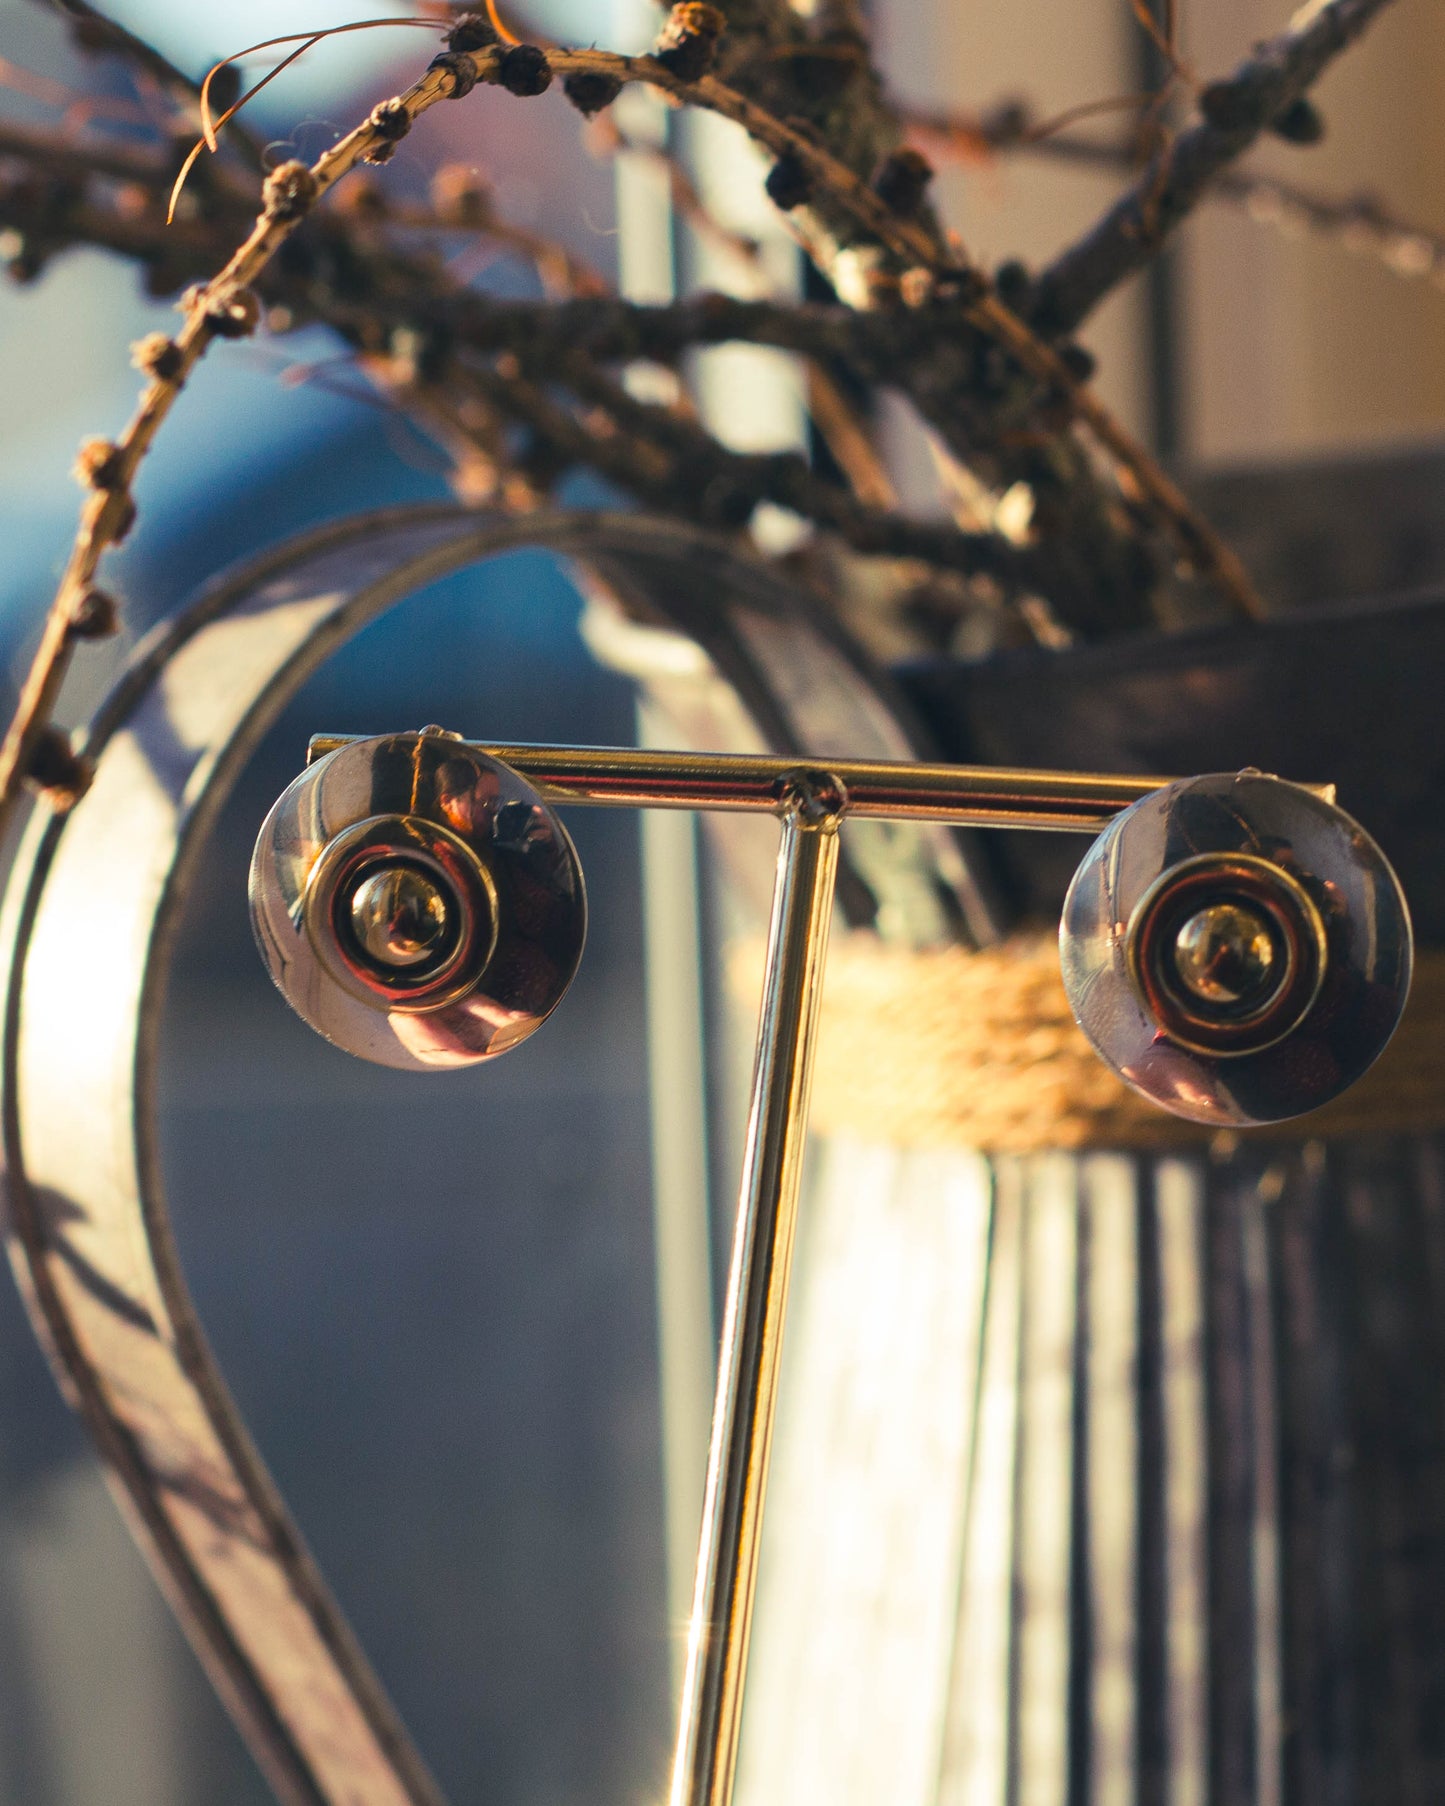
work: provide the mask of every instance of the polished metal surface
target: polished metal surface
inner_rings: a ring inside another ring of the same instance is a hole
[[[1166,777],[1145,777],[829,757],[825,773],[842,789],[842,813],[850,819],[908,821],[974,827],[1097,832],[1125,809],[1173,781]],[[478,744],[478,748],[529,779],[544,798],[557,803],[776,813],[800,766],[795,759],[643,749]],[[350,743],[345,736],[316,735],[309,745],[313,761]],[[1312,788],[1323,800],[1333,801],[1332,785]]]
[[[784,754],[826,755],[837,742],[890,759],[914,750],[861,657],[777,573],[720,539],[639,517],[550,514],[496,520],[443,506],[390,510],[325,526],[222,578],[146,641],[92,723],[86,750],[97,760],[94,786],[68,817],[35,813],[6,893],[3,1120],[7,1236],[17,1276],[60,1383],[81,1414],[162,1588],[278,1798],[292,1806],[438,1806],[440,1795],[364,1658],[251,1442],[208,1350],[173,1246],[153,1143],[153,1064],[172,931],[231,783],[276,714],[329,653],[387,607],[440,578],[501,552],[540,545],[574,561],[592,596],[621,612],[631,606],[703,646],[716,676],[707,695],[729,700],[732,743]],[[936,932],[939,895],[955,894],[959,912],[984,922],[945,830],[889,828],[857,869],[869,868],[892,916]],[[763,650],[784,643],[811,682],[794,692],[774,685]],[[868,920],[866,886],[854,885],[853,919]]]
[[[1060,933],[1062,971],[1074,1014],[1102,1058],[1137,1090],[1176,1114],[1222,1127],[1280,1121],[1317,1107],[1342,1092],[1373,1063],[1394,1030],[1409,990],[1412,944],[1407,905],[1394,874],[1369,836],[1344,812],[1299,786],[1246,771],[1202,777],[1170,785],[1123,814],[1102,834],[1079,867],[1065,904]]]
[[[766,962],[744,1165],[723,1322],[697,1569],[669,1806],[726,1806],[732,1798],[744,1685],[805,1143],[814,1052],[838,857],[838,812],[804,790],[790,797],[785,812]]]
[[[501,762],[452,736],[428,731],[347,743],[306,769],[277,801],[258,836],[251,869],[250,902],[255,937],[274,982],[304,1019],[335,1045],[379,1063],[412,1070],[459,1067],[487,1061],[527,1040],[561,1001],[580,963],[586,928],[585,890],[575,851],[562,823],[526,782]],[[396,894],[421,908],[395,917]]]
[[[1124,931],[1128,972],[1141,1003],[1173,1042],[1202,1054],[1235,1058],[1269,1048],[1295,1031],[1313,1009],[1329,966],[1328,939],[1324,920],[1308,889],[1281,863],[1239,850],[1201,854],[1168,867],[1135,905]],[[1254,934],[1266,948],[1258,983],[1231,997],[1229,984],[1200,985],[1198,971],[1181,963],[1181,949],[1201,951],[1191,931],[1217,917],[1254,925]]]
[[[1221,1007],[1250,1006],[1276,986],[1280,961],[1265,914],[1236,902],[1213,902],[1190,915],[1176,934],[1172,957],[1180,982],[1203,1003]]]
[[[350,932],[361,955],[376,967],[410,969],[434,962],[453,933],[452,921],[461,904],[444,883],[416,863],[399,862],[370,870],[357,881],[345,901]]]

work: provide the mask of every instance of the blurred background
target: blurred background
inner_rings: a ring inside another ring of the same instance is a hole
[[[592,935],[578,988],[549,1031],[497,1068],[436,1083],[360,1066],[309,1035],[271,990],[249,944],[243,878],[256,825],[318,731],[379,732],[434,720],[483,737],[628,742],[636,728],[631,691],[592,663],[577,633],[579,597],[554,561],[523,553],[414,598],[338,654],[276,728],[236,794],[187,925],[169,1008],[162,1086],[166,1179],[181,1250],[203,1319],[259,1444],[388,1688],[451,1797],[520,1806],[603,1806],[655,1797],[667,1764],[678,1617],[660,1425],[638,828],[632,816],[583,813],[575,829],[592,897]],[[1445,498],[1445,291],[1408,268],[1219,204],[1204,209],[1161,265],[1108,304],[1088,334],[1107,397],[1165,454],[1191,468],[1356,457],[1387,471],[1403,447]],[[268,1797],[135,1554],[8,1286],[0,1297],[0,1801],[6,1806],[249,1806]],[[435,451],[366,398],[324,339],[297,335],[221,349],[191,384],[141,482],[142,525],[116,563],[132,641],[219,569],[318,519],[449,492]],[[79,252],[0,292],[0,644],[11,676],[22,668],[71,537],[78,501],[67,471],[80,438],[117,427],[136,392],[127,346],[175,318],[119,261]],[[539,225],[639,295],[728,278],[685,233],[669,234],[643,177],[587,153],[573,112],[561,106],[441,108],[403,145],[386,181],[418,191],[446,160],[484,170],[515,223]],[[889,77],[917,105],[979,106],[1022,95],[1040,116],[1145,85],[1147,72],[1125,0],[882,0],[872,9]],[[1445,230],[1445,12],[1405,0],[1319,86],[1329,136],[1308,154],[1271,142],[1250,164],[1342,196],[1370,191],[1428,230]],[[983,261],[1037,260],[1096,215],[1122,178],[1036,154],[940,172],[942,209]],[[314,155],[416,67],[413,34],[375,32],[324,45],[260,97],[255,122],[289,154]],[[110,10],[197,74],[244,41],[385,11],[351,1],[128,0]],[[745,447],[790,444],[802,430],[785,360],[731,349],[700,358],[696,381],[719,431]],[[91,92],[100,78],[41,5],[0,0],[0,71],[15,116],[51,117],[14,69]],[[701,184],[788,264],[746,149],[713,123],[678,125]],[[1202,73],[1221,72],[1287,16],[1267,0],[1198,0],[1184,11],[1186,54]],[[525,15],[546,33],[630,49],[650,40],[657,16],[644,0],[533,4]],[[896,480],[914,507],[936,507],[930,464],[907,421],[881,422]],[[110,676],[102,654],[85,660],[67,707],[81,719]],[[535,292],[530,269],[499,258],[476,277],[499,292]],[[580,478],[565,499],[583,507],[608,497]]]

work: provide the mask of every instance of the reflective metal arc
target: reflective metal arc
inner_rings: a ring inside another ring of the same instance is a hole
[[[841,813],[851,818],[909,820],[965,827],[1097,832],[1125,809],[1175,780],[1168,778],[828,758],[825,775],[843,789]],[[554,803],[754,812],[779,812],[787,787],[800,773],[798,759],[620,748],[584,748],[474,743],[476,748],[526,777],[545,800]],[[310,742],[309,757],[314,761],[351,742],[351,736],[317,735]],[[1309,787],[1324,800],[1333,800],[1333,785]]]
[[[817,1025],[838,857],[838,814],[794,802],[784,817],[767,956],[742,1180],[721,1338],[717,1386],[670,1806],[726,1806],[731,1801],[805,1142]]]

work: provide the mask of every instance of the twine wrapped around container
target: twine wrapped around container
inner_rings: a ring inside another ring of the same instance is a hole
[[[814,1100],[814,1121],[821,1132],[906,1147],[965,1147],[1000,1154],[1089,1149],[1178,1148],[1202,1145],[1216,1132],[1166,1114],[1131,1090],[1100,1062],[1072,1018],[1060,980],[1056,934],[1041,929],[976,953],[957,948],[914,951],[885,945],[861,934],[840,939],[830,955]],[[1425,950],[1417,961],[1410,999],[1391,1046],[1361,1082],[1295,1128],[1247,1132],[1272,1141],[1433,1130],[1445,1117],[1445,952]],[[755,996],[761,972],[762,948],[748,947],[733,955],[739,994]]]

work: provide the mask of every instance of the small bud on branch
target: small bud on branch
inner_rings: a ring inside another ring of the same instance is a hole
[[[686,83],[697,82],[711,67],[727,20],[717,7],[694,0],[685,0],[685,3],[675,5],[655,44],[653,54],[656,61],[677,79]]]

